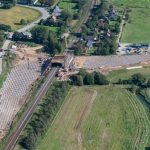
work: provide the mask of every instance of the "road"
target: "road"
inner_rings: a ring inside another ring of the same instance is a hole
[[[5,145],[3,149],[4,150],[11,150],[14,146],[14,145],[17,141],[21,133],[31,118],[37,106],[43,97],[46,93],[48,89],[52,83],[59,68],[52,68],[52,69],[48,75],[46,80],[41,87],[37,93],[32,103],[28,109],[26,111],[24,115],[20,121],[19,122],[15,130],[10,137],[8,141]]]
[[[81,21],[78,27],[75,32],[80,33],[81,31],[82,25],[86,23],[91,13],[92,8],[93,9],[95,2],[94,0],[91,0],[90,5],[91,6],[87,8],[86,12],[84,12],[86,15],[85,14]],[[78,37],[72,35],[69,40],[68,46],[67,49],[71,48],[79,39],[80,38],[76,38]]]
[[[45,19],[44,20],[48,18],[50,15],[48,11],[46,11],[46,9],[42,7],[38,7],[23,5],[18,5],[21,6],[31,8],[37,10],[41,13],[41,17],[37,20],[20,29],[19,28],[18,32],[24,32],[32,28],[38,24],[41,19]]]
[[[39,19],[33,22],[18,30],[16,31],[20,32],[24,32],[32,28],[37,25],[40,20],[42,19],[46,19],[50,16],[49,12],[46,11],[45,8],[40,7],[36,7],[23,5],[18,5],[21,6],[31,8],[37,10],[41,13],[41,17],[39,18],[37,18]],[[6,40],[3,45],[2,48],[4,50],[8,50],[9,45],[11,42],[11,40]],[[2,70],[2,66],[0,63],[0,73],[1,75]],[[1,62],[2,58],[0,58],[0,62]]]

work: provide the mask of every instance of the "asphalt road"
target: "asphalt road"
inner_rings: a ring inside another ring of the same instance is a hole
[[[48,11],[46,11],[46,9],[42,7],[38,7],[23,5],[18,5],[21,6],[31,8],[36,10],[40,12],[41,13],[41,17],[37,20],[20,29],[19,28],[18,32],[24,32],[32,28],[38,24],[41,19],[45,19],[44,20],[48,18],[50,15]]]
[[[46,93],[48,89],[52,83],[59,68],[52,68],[52,69],[48,75],[46,80],[41,87],[37,93],[32,103],[28,109],[26,111],[23,117],[22,118],[19,122],[15,130],[10,137],[8,141],[5,145],[3,149],[4,150],[13,150],[11,149],[15,146],[14,145],[17,141],[21,133],[31,118],[37,106],[43,97]]]

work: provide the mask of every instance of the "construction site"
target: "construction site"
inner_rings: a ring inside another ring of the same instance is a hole
[[[28,47],[30,46],[15,43],[10,50],[10,51],[16,55],[16,59],[13,61],[12,68],[5,81],[1,89],[0,94],[1,97],[0,100],[0,139],[4,137],[7,132],[10,128],[14,118],[25,102],[27,96],[34,85],[35,81],[37,81],[41,75],[42,63],[49,57],[45,54],[36,52],[43,47],[39,46],[35,47]]]

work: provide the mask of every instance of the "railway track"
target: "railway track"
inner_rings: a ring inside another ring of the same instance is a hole
[[[26,111],[24,114],[24,115],[20,121],[19,122],[15,130],[12,134],[3,148],[3,150],[12,150],[12,149],[17,141],[21,133],[29,121],[33,114],[37,106],[43,97],[46,93],[53,81],[57,72],[58,72],[59,68],[52,68],[52,69],[48,75],[46,80],[41,87],[37,93],[31,105]]]

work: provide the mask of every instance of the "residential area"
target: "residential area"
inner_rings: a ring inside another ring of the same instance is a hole
[[[132,0],[0,0],[0,150],[87,150],[120,150],[124,149],[131,150],[150,150],[150,121],[149,117],[150,103],[150,40],[149,36],[150,32],[149,28],[150,24],[149,20],[150,2],[143,0],[138,1]]]

